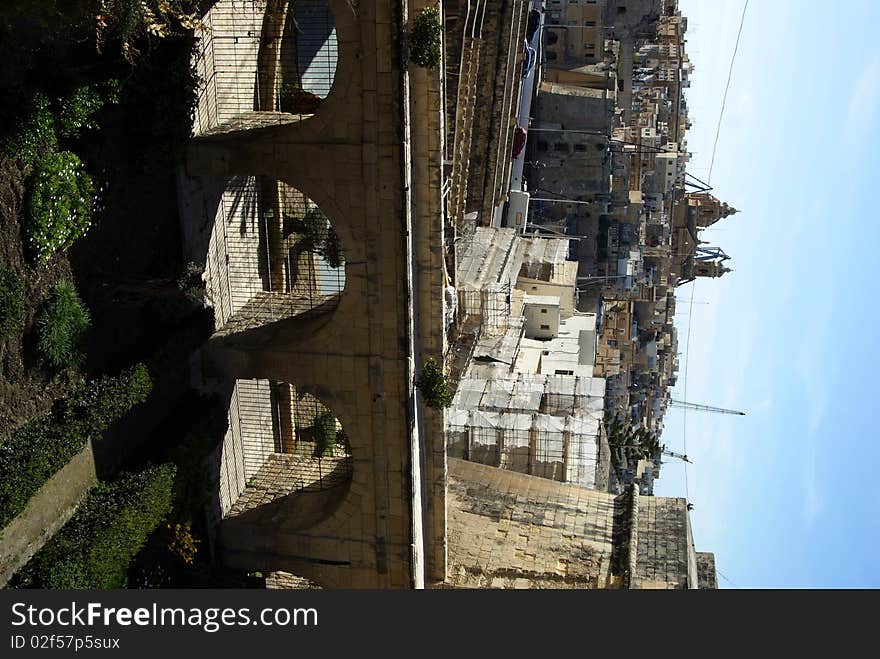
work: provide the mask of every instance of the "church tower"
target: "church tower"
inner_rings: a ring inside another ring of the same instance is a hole
[[[697,229],[704,229],[710,227],[721,219],[725,218],[738,212],[737,210],[726,203],[722,203],[715,197],[708,193],[690,193],[687,195],[688,211],[695,216],[695,221]]]
[[[718,278],[729,272],[733,271],[725,266],[724,266],[722,260],[716,261],[698,261],[694,263],[693,270],[694,277],[699,277]]]

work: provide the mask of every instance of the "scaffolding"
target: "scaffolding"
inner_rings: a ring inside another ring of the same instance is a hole
[[[519,472],[583,486],[604,488],[601,423],[604,403],[604,380],[600,378],[530,374],[513,374],[507,378],[465,378],[459,384],[451,409],[446,418],[446,438],[448,455]]]
[[[214,131],[296,121],[313,113],[331,90],[336,70],[338,45],[332,14],[324,0],[218,0],[202,19],[203,29],[197,30],[198,43],[193,63],[199,76],[198,103],[194,124],[194,134],[207,134]]]

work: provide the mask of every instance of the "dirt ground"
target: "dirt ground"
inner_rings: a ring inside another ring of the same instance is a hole
[[[0,340],[0,442],[14,429],[29,419],[49,409],[56,398],[62,397],[73,388],[78,376],[75,370],[71,369],[56,373],[46,369],[40,364],[35,352],[34,322],[43,299],[51,286],[58,281],[71,277],[71,268],[65,256],[54,256],[46,265],[33,266],[25,257],[22,247],[19,215],[23,199],[23,176],[18,166],[6,160],[0,160],[0,264],[17,270],[26,280],[26,306],[24,330],[19,335]]]

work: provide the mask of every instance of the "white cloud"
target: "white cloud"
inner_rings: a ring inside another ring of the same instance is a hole
[[[880,56],[876,56],[864,66],[855,82],[848,106],[846,135],[848,143],[852,146],[867,142],[866,134],[875,118],[877,107],[880,100]]]

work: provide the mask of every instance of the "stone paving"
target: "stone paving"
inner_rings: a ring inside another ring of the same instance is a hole
[[[316,458],[301,455],[273,453],[266,461],[259,471],[250,481],[228,514],[230,516],[238,515],[296,492],[315,492],[329,489],[345,483],[351,478],[353,466],[351,457],[332,457]]]

